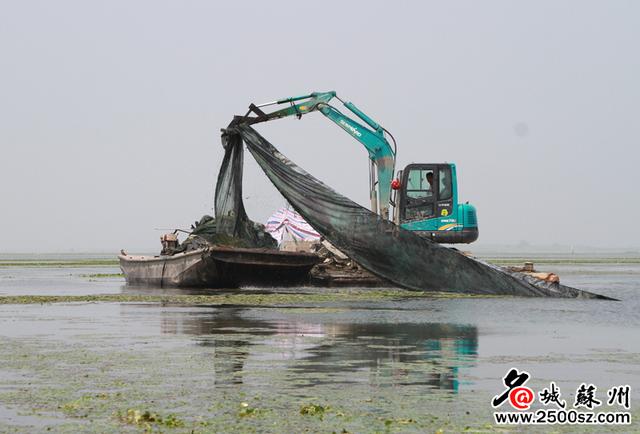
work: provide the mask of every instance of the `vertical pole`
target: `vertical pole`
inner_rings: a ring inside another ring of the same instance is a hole
[[[377,214],[379,213],[378,207],[378,203],[376,187],[376,169],[375,164],[373,160],[369,160],[370,162],[370,193],[371,207],[371,211]]]

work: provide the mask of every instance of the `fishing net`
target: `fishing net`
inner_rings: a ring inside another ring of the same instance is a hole
[[[276,249],[278,245],[277,241],[266,231],[264,225],[254,222],[248,218],[242,200],[243,152],[242,140],[239,135],[223,137],[223,145],[225,153],[218,176],[215,193],[215,217],[206,215],[192,225],[190,234],[184,242],[170,252],[172,254],[199,249],[210,244],[244,248],[261,248]]]
[[[600,298],[604,297],[555,283],[541,282],[521,273],[511,273],[503,269],[464,255],[459,251],[439,245],[402,228],[337,193],[289,160],[255,130],[251,127],[234,120],[223,133],[222,138],[225,154],[216,190],[216,216],[219,225],[223,224],[228,233],[240,237],[254,237],[247,226],[248,218],[243,207],[241,195],[242,175],[242,145],[243,141],[268,178],[299,214],[317,231],[338,248],[373,274],[407,289],[474,294]]]
[[[246,213],[242,199],[243,155],[242,138],[238,135],[223,136],[223,145],[225,153],[218,176],[215,193],[215,215],[216,233],[244,241],[250,247],[277,248],[277,242],[264,230],[264,226],[250,220]]]

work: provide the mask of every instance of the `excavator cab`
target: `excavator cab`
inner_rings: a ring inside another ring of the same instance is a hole
[[[396,195],[393,202],[397,205],[394,210],[394,220],[404,228],[439,243],[470,243],[478,239],[478,231],[477,218],[475,207],[467,203],[463,204],[458,203],[456,164],[444,163],[437,164],[421,163],[415,163],[407,166],[398,173],[397,182],[392,183]]]

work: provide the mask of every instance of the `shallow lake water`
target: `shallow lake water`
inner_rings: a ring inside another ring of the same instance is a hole
[[[304,294],[329,293],[336,296],[329,300],[291,303],[192,306],[162,303],[108,303],[0,304],[0,431],[109,432],[131,431],[196,432],[415,432],[506,431],[493,423],[491,399],[503,390],[502,378],[512,366],[532,374],[528,386],[538,391],[555,381],[568,403],[573,403],[577,387],[583,382],[597,385],[600,400],[606,401],[606,389],[619,385],[632,386],[631,413],[637,420],[636,391],[640,381],[640,262],[618,263],[604,260],[600,263],[576,264],[550,264],[539,267],[559,274],[564,284],[614,297],[622,301],[510,298],[450,298],[397,296],[354,300],[343,296],[347,290],[303,289]],[[126,287],[115,266],[42,267],[0,266],[0,296],[181,293],[177,291]],[[638,430],[635,422],[623,427],[554,426],[556,431],[628,432]],[[507,431],[548,431],[544,428],[510,426]],[[273,290],[286,296],[293,289]]]

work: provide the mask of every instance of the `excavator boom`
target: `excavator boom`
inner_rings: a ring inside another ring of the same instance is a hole
[[[363,145],[367,150],[371,164],[370,179],[370,195],[372,210],[387,219],[389,215],[390,188],[395,169],[395,157],[396,153],[395,140],[393,149],[385,137],[385,133],[392,137],[383,127],[360,110],[353,103],[341,101],[334,90],[329,92],[316,92],[306,95],[287,98],[257,105],[251,104],[246,115],[237,121],[252,124],[264,122],[291,116],[301,117],[311,112],[318,111],[331,120]],[[333,98],[337,99],[362,122],[352,119],[330,104]],[[289,104],[289,106],[267,114],[263,109],[267,106]]]

